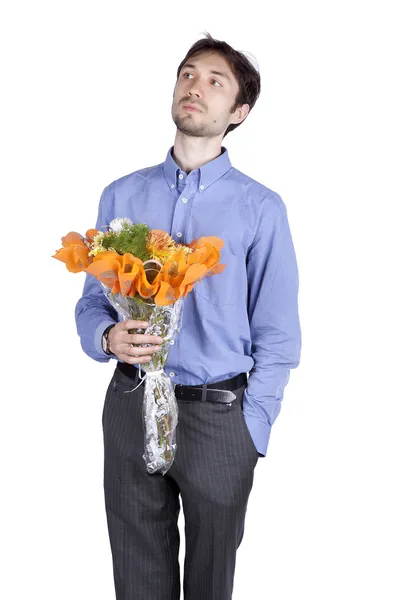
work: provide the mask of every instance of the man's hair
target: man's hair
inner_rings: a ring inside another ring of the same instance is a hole
[[[218,52],[228,63],[239,85],[239,90],[236,96],[231,112],[233,113],[240,105],[249,104],[249,113],[259,97],[261,89],[259,72],[243,52],[238,51],[234,49],[226,42],[215,39],[206,31],[206,39],[200,39],[191,46],[185,57],[181,62],[177,70],[177,79],[179,78],[180,72],[182,67],[192,55],[202,52],[211,51]],[[236,124],[230,124],[226,130],[223,137],[243,123],[244,120]]]

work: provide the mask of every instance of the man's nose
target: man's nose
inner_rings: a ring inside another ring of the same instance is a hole
[[[194,82],[192,85],[192,86],[188,92],[188,94],[192,96],[195,95],[199,97],[202,97],[203,95],[203,91],[201,86],[198,82]]]

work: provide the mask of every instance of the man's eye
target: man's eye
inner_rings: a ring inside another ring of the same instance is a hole
[[[184,79],[185,77],[185,75],[192,75],[191,73],[187,72],[186,71],[183,75]],[[213,79],[212,81],[216,82],[218,83],[221,88],[222,86],[217,80]]]

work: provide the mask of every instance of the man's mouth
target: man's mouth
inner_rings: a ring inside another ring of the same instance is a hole
[[[201,112],[199,111],[201,110],[194,105],[190,104],[187,104],[182,107],[188,110],[197,111]]]

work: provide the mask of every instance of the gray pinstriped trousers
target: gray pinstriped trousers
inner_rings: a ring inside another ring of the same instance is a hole
[[[231,600],[236,559],[236,551],[242,541],[248,499],[253,483],[254,470],[259,457],[243,416],[242,409],[244,386],[235,391],[236,398],[231,405],[178,399],[178,423],[176,431],[177,451],[172,465],[165,475],[158,473],[149,474],[142,456],[144,451],[144,433],[142,419],[143,384],[130,394],[122,393],[138,385],[116,368],[107,390],[102,417],[104,444],[104,489],[108,531],[112,555],[116,600],[180,600],[180,569],[178,558],[180,539],[177,522],[180,509],[180,495],[184,512],[185,532],[185,554],[183,588],[185,600]]]

